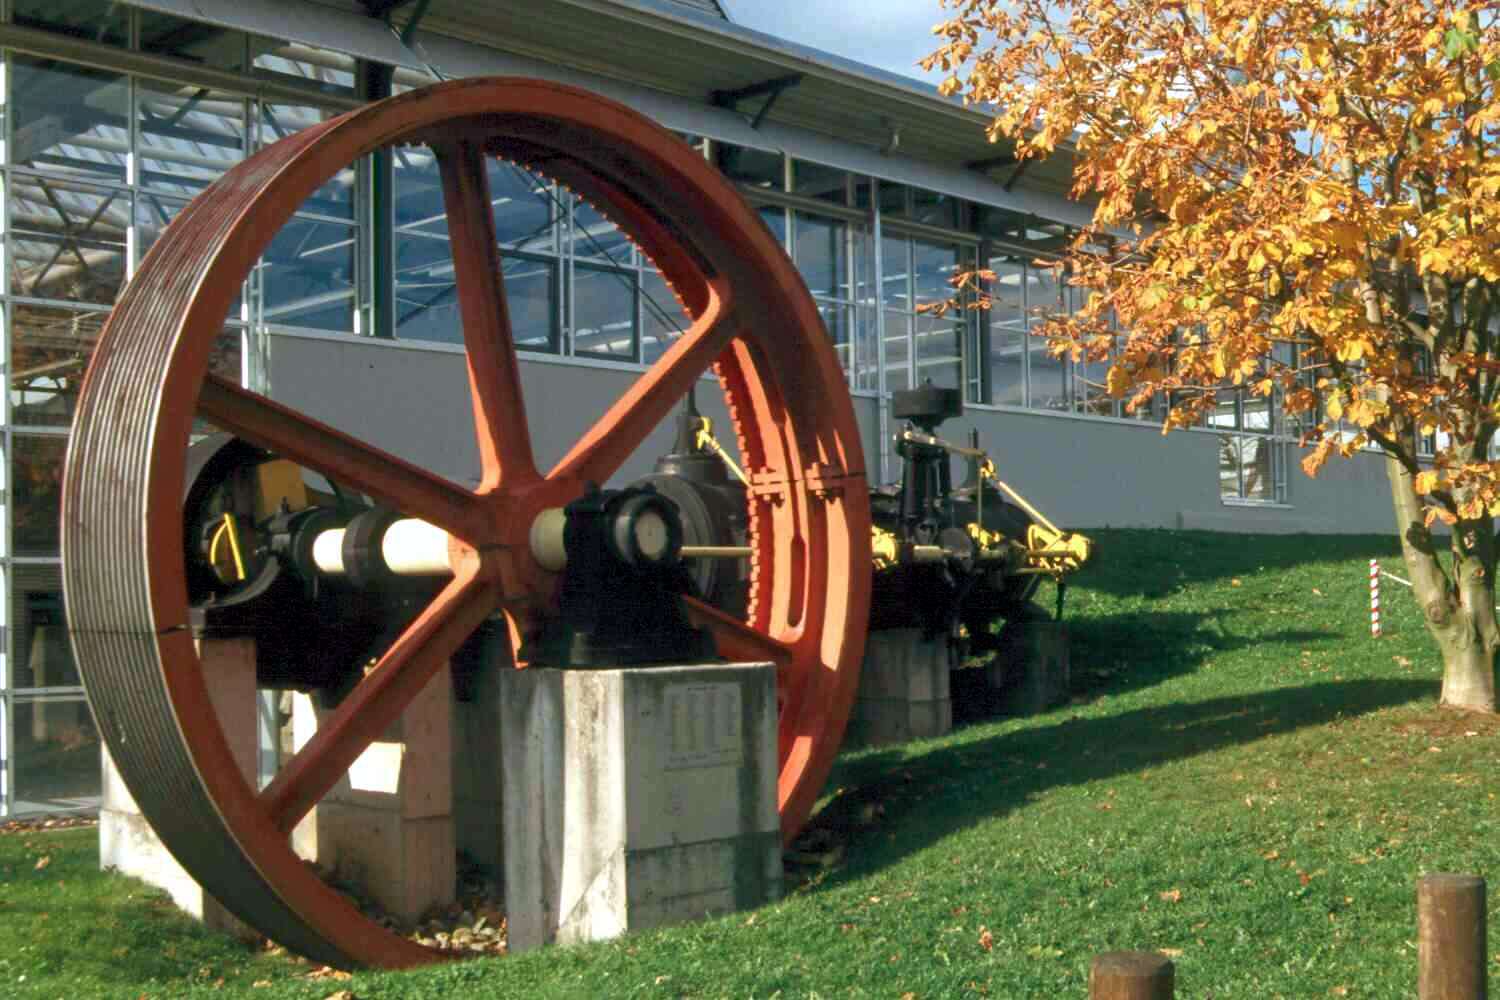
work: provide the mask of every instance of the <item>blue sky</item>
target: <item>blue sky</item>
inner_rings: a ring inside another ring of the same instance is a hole
[[[935,48],[931,27],[944,19],[944,11],[935,0],[726,0],[733,19],[744,26],[914,78],[925,78],[915,61]],[[937,74],[925,77],[936,84]]]

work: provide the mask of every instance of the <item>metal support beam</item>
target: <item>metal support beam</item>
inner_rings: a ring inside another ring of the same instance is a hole
[[[804,78],[804,74],[796,73],[733,89],[711,91],[710,102],[717,106],[737,110],[741,102],[755,97],[766,96],[770,104],[784,91],[801,83]]]
[[[982,172],[986,172],[1000,167],[1013,165],[1018,162],[1015,156],[1011,154],[1003,154],[995,156],[969,161],[964,164],[966,169]]]
[[[715,105],[739,113],[739,102],[763,96],[765,100],[749,122],[753,130],[759,128],[782,93],[803,81],[803,74],[792,74],[729,90],[715,90],[710,93],[710,102]],[[723,147],[716,143],[715,163],[723,173],[733,176],[735,165],[739,155],[739,147]]]
[[[1003,183],[1002,186],[1006,192],[1010,192],[1014,186],[1021,178],[1032,163],[1036,162],[1037,157],[1032,157],[1018,163],[1015,168]]]

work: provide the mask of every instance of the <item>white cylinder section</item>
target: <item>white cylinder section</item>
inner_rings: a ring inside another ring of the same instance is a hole
[[[314,540],[312,552],[314,563],[321,572],[334,575],[342,575],[345,571],[342,558],[342,546],[345,533],[344,529],[334,529],[320,533]]]
[[[566,552],[564,542],[564,530],[566,523],[566,514],[563,508],[550,508],[542,511],[531,524],[529,538],[532,555],[542,567],[550,572],[561,572],[566,566]]]
[[[394,522],[385,532],[382,542],[382,555],[389,569],[397,575],[422,576],[448,575],[452,572],[448,558],[449,535],[443,530],[420,519],[404,519]]]
[[[452,574],[448,559],[449,536],[444,530],[418,519],[402,519],[391,524],[384,534],[381,547],[382,557],[391,572],[406,576],[436,576]],[[314,563],[322,573],[342,576],[346,571],[342,556],[345,529],[334,529],[319,534],[314,540],[312,554]]]

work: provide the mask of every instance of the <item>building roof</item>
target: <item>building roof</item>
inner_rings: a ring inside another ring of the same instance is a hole
[[[985,132],[991,114],[940,95],[934,85],[741,26],[697,8],[711,0],[531,0],[527,4],[479,0],[430,0],[418,34],[430,32],[577,68],[700,102],[793,75],[801,80],[780,95],[764,120],[804,128],[867,147],[889,148],[893,134],[902,155],[953,166],[988,163],[989,177],[1003,182],[1010,176],[1002,161],[1010,151],[1008,144],[990,144]],[[1027,186],[1064,194],[1069,186],[1070,164],[1061,156],[1027,167]],[[746,99],[743,110],[754,114],[762,101]],[[401,8],[398,20],[412,8]]]

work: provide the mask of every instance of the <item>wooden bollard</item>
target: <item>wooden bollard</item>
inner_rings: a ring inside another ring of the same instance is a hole
[[[1175,972],[1172,961],[1157,953],[1138,951],[1115,951],[1101,954],[1095,957],[1091,968],[1089,982],[1089,1000],[1173,1000]]]
[[[1487,949],[1486,884],[1479,876],[1455,874],[1431,874],[1419,880],[1417,893],[1418,911],[1418,1000],[1487,1000],[1486,953]]]

